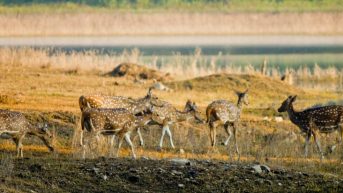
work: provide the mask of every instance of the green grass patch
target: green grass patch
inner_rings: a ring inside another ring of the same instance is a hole
[[[0,13],[26,13],[49,12],[98,12],[119,10],[128,11],[155,11],[170,10],[174,11],[207,12],[295,12],[318,11],[339,11],[343,10],[343,2],[339,0],[304,0],[300,1],[294,0],[212,0],[165,0],[161,1],[151,0],[133,0],[129,1],[117,0],[61,0],[57,3],[53,0],[41,1],[43,0],[0,0]]]

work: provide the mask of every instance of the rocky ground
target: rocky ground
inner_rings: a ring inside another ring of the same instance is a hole
[[[104,158],[80,160],[72,158],[51,158],[42,157],[38,158],[10,159],[6,161],[2,161],[2,169],[0,177],[0,192],[343,192],[343,179],[317,174],[307,173],[281,168],[275,168],[257,164],[248,163],[189,160],[180,159],[164,160],[154,160],[146,158],[135,160],[124,158],[115,159],[113,158]]]

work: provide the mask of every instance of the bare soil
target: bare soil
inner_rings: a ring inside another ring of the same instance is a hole
[[[17,159],[13,160],[13,171],[7,176],[1,178],[0,192],[343,192],[343,179],[339,179],[334,177],[329,177],[318,174],[300,172],[281,168],[271,168],[271,172],[265,171],[258,173],[252,169],[253,164],[229,162],[204,161],[192,160],[188,163],[184,164],[167,160],[153,160],[145,158],[135,160],[122,158],[116,159],[105,158],[81,160],[69,158],[53,158],[42,157],[38,158],[31,158]]]

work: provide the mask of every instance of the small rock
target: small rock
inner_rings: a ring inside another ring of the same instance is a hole
[[[180,149],[180,154],[184,154],[185,153],[184,149]]]
[[[170,161],[176,164],[185,165],[192,165],[190,160],[186,159],[182,159],[174,158],[176,159],[171,159]]]
[[[267,173],[270,173],[271,172],[270,168],[266,165],[260,165],[260,166],[262,170],[263,171]]]
[[[159,173],[164,173],[166,171],[164,169],[160,168],[157,169]]]
[[[103,175],[102,178],[106,181],[108,179],[107,175]]]
[[[253,167],[252,165],[252,169],[255,170],[253,171],[259,174],[263,173],[262,172],[266,173],[270,173],[271,171],[269,167],[265,165],[254,165]]]
[[[93,167],[92,169],[97,176],[99,172],[99,168],[97,168]]]
[[[178,184],[179,189],[180,188],[184,188],[186,186],[183,184]]]
[[[172,170],[171,173],[175,175],[182,175],[184,173],[174,170]]]
[[[228,171],[230,168],[230,166],[228,165],[224,165],[224,171]]]
[[[282,183],[279,182],[278,185],[281,186],[282,186]]]
[[[283,120],[283,118],[279,116],[275,116],[277,117],[274,117],[274,120],[277,122],[282,122]]]
[[[259,174],[262,173],[262,169],[260,165],[256,165],[252,166],[252,168],[255,172]]]

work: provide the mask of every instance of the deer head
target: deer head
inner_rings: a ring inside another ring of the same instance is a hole
[[[296,95],[294,96],[290,96],[285,100],[283,102],[279,108],[278,107],[278,112],[284,112],[288,110],[291,104],[295,101],[297,96]]]
[[[244,103],[245,105],[249,105],[248,96],[248,89],[245,90],[247,91],[241,92],[236,91],[236,93],[238,97],[238,104],[240,104]]]
[[[86,98],[87,97],[81,96],[80,95],[79,102],[80,110],[82,111],[86,109],[86,108],[90,108],[90,105]]]
[[[147,94],[143,99],[143,101],[146,101],[150,103],[147,105],[161,107],[163,106],[163,103],[157,98],[159,97],[153,96],[152,91],[155,88],[153,87],[149,87]]]
[[[198,108],[195,102],[190,101],[192,100],[187,100],[184,110],[184,112],[191,112],[196,120],[202,123],[204,122],[200,115],[200,111],[198,111]]]
[[[54,147],[53,147],[55,135],[54,131],[49,130],[48,125],[49,124],[46,123],[38,125],[38,136],[49,149],[50,151],[54,151]]]

